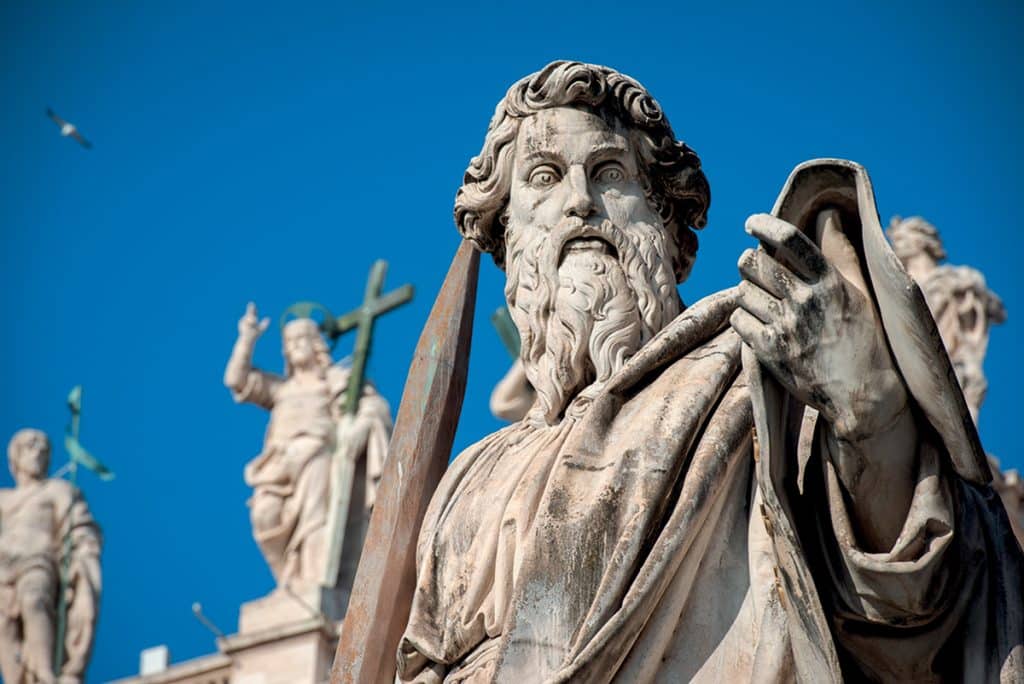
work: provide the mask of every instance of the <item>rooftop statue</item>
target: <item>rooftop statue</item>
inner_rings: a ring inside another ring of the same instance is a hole
[[[935,319],[975,422],[984,399],[988,384],[983,371],[983,364],[987,351],[991,326],[1003,323],[1006,319],[1006,311],[1000,298],[989,289],[981,272],[969,266],[955,266],[944,263],[946,255],[937,229],[919,216],[906,219],[894,217],[888,230],[894,250],[912,276],[920,285]]]
[[[101,535],[79,490],[64,479],[47,477],[51,453],[50,441],[42,431],[25,428],[14,435],[8,446],[8,461],[16,486],[12,489],[0,489],[0,676],[8,684],[81,684],[92,651],[101,590],[100,556]],[[61,617],[58,603],[62,573],[66,583],[65,608]],[[64,620],[62,649],[57,648],[62,616]],[[55,654],[60,652],[60,662],[55,665]]]
[[[252,303],[238,324],[238,337],[223,378],[236,401],[256,404],[271,412],[262,452],[245,466],[245,481],[254,491],[249,503],[253,534],[279,586],[302,588],[337,585],[338,577],[326,577],[332,477],[332,458],[339,446],[336,438],[343,421],[343,408],[350,370],[333,362],[315,320],[301,317],[290,321],[282,328],[285,374],[281,376],[252,367],[252,356],[256,341],[269,325],[269,319],[260,320]],[[392,428],[389,405],[368,382],[363,387],[356,413],[345,431],[345,455],[362,465],[362,483],[353,483],[352,497],[344,505],[359,503],[368,510],[373,504]],[[362,529],[347,532],[346,543],[362,540]],[[349,523],[362,524],[364,516],[358,511],[348,516]]]

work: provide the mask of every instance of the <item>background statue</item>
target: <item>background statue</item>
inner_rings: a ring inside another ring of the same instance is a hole
[[[342,407],[350,370],[333,362],[315,320],[300,317],[285,324],[283,332],[284,377],[253,368],[251,359],[256,341],[269,325],[269,319],[260,320],[252,302],[238,324],[238,338],[226,368],[224,381],[237,402],[252,403],[271,411],[262,452],[245,467],[245,482],[254,489],[249,503],[253,534],[279,586],[336,586],[338,579],[325,577],[329,541],[327,537],[331,516],[332,456],[337,452],[337,431],[342,419]],[[346,431],[346,453],[358,462],[365,475],[362,482],[355,482],[343,505],[359,508],[347,516],[345,548],[360,548],[366,516],[373,504],[388,445],[392,425],[388,403],[367,382],[362,393],[352,427]]]
[[[941,263],[947,257],[936,228],[920,217],[902,219],[898,216],[893,218],[887,231],[895,252],[921,287],[935,319],[975,422],[987,390],[987,381],[983,369],[991,326],[1006,321],[1006,311],[1000,298],[988,288],[984,276],[977,270],[968,266],[954,266]]]
[[[503,377],[495,386],[490,397],[489,407],[493,415],[497,418],[512,422],[522,419],[527,413],[536,399],[536,394],[527,377],[525,369],[520,359],[516,359]]]
[[[47,477],[51,452],[49,440],[43,432],[26,428],[15,434],[8,445],[8,463],[16,484],[15,489],[0,489],[0,671],[6,684],[77,684],[82,682],[93,644],[101,590],[100,558],[101,536],[80,491],[65,480]],[[66,580],[66,622],[64,636],[64,657],[55,674],[54,661],[58,636],[58,600],[63,570]]]

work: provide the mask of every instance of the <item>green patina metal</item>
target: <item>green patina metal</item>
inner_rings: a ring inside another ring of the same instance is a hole
[[[335,329],[338,336],[354,326],[357,330],[353,353],[352,368],[346,392],[344,411],[350,415],[356,414],[363,384],[366,366],[370,352],[374,324],[378,317],[411,300],[414,293],[413,286],[406,284],[381,297],[380,293],[387,270],[387,261],[379,260],[374,263],[368,278],[362,306],[344,315],[335,321]]]
[[[491,321],[507,351],[514,360],[519,358],[521,349],[521,339],[518,331],[512,319],[508,308],[503,306],[497,309],[491,316]]]
[[[64,445],[70,459],[65,467],[71,484],[77,485],[78,466],[80,465],[93,472],[103,481],[111,481],[115,475],[113,471],[102,463],[84,448],[79,441],[82,405],[82,386],[76,386],[69,392],[67,403],[71,416],[70,422],[65,431]],[[63,540],[60,568],[60,589],[58,595],[57,618],[57,631],[54,648],[54,672],[59,673],[63,665],[67,614],[67,606],[66,595],[68,590],[72,540],[71,539],[71,525],[69,520],[68,530]]]
[[[286,308],[279,320],[279,326],[282,330],[289,321],[296,318],[314,318],[314,313],[320,312],[322,316],[319,326],[322,333],[329,338],[332,350],[341,334],[333,335],[329,334],[334,328],[336,319],[328,308],[319,302],[311,301],[299,301]]]
[[[373,264],[368,278],[363,302],[361,306],[339,317],[334,316],[326,306],[314,301],[297,302],[286,309],[280,320],[282,328],[291,317],[302,318],[312,318],[315,312],[320,312],[324,317],[319,323],[320,330],[330,342],[332,350],[340,337],[351,329],[356,329],[356,338],[352,355],[352,367],[344,403],[344,413],[355,415],[365,380],[365,373],[370,352],[374,325],[378,317],[412,300],[414,293],[413,285],[406,284],[384,295],[380,295],[388,266],[386,260],[378,260]]]
[[[337,318],[326,307],[316,302],[298,302],[287,309],[281,320],[282,328],[289,316],[312,318],[313,312],[320,311],[324,318],[319,324],[321,332],[330,340],[332,350],[340,336],[353,329],[357,330],[352,356],[352,363],[342,407],[345,418],[339,426],[337,438],[339,446],[333,458],[332,469],[332,487],[328,528],[328,551],[323,580],[327,586],[332,586],[337,582],[348,511],[341,491],[352,486],[354,459],[344,451],[351,448],[346,435],[352,419],[356,414],[364,385],[376,318],[410,301],[414,294],[413,286],[406,284],[382,296],[381,292],[387,270],[387,261],[379,260],[372,265],[367,282],[363,302],[359,307]]]

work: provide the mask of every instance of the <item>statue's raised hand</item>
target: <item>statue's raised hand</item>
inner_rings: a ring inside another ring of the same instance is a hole
[[[238,325],[239,337],[255,340],[259,337],[268,329],[270,322],[270,318],[259,319],[256,307],[253,302],[249,302],[247,306],[246,311],[239,321]]]
[[[731,318],[731,325],[778,381],[797,398],[820,411],[841,438],[856,441],[890,425],[907,405],[907,391],[893,364],[879,321],[867,296],[825,258],[820,249],[792,224],[767,214],[757,214],[747,218],[746,231],[760,240],[764,248],[745,250],[737,264],[743,279],[739,287],[738,306]],[[818,218],[818,232],[837,246],[838,260],[852,279],[860,279],[854,250],[838,228],[838,214],[826,210]]]

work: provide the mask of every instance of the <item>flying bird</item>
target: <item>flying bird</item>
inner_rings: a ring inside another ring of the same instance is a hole
[[[77,141],[81,146],[87,149],[92,149],[92,144],[85,138],[81,134],[73,124],[63,119],[59,116],[51,109],[47,107],[46,114],[55,124],[59,126],[61,135],[65,137],[70,137]]]

